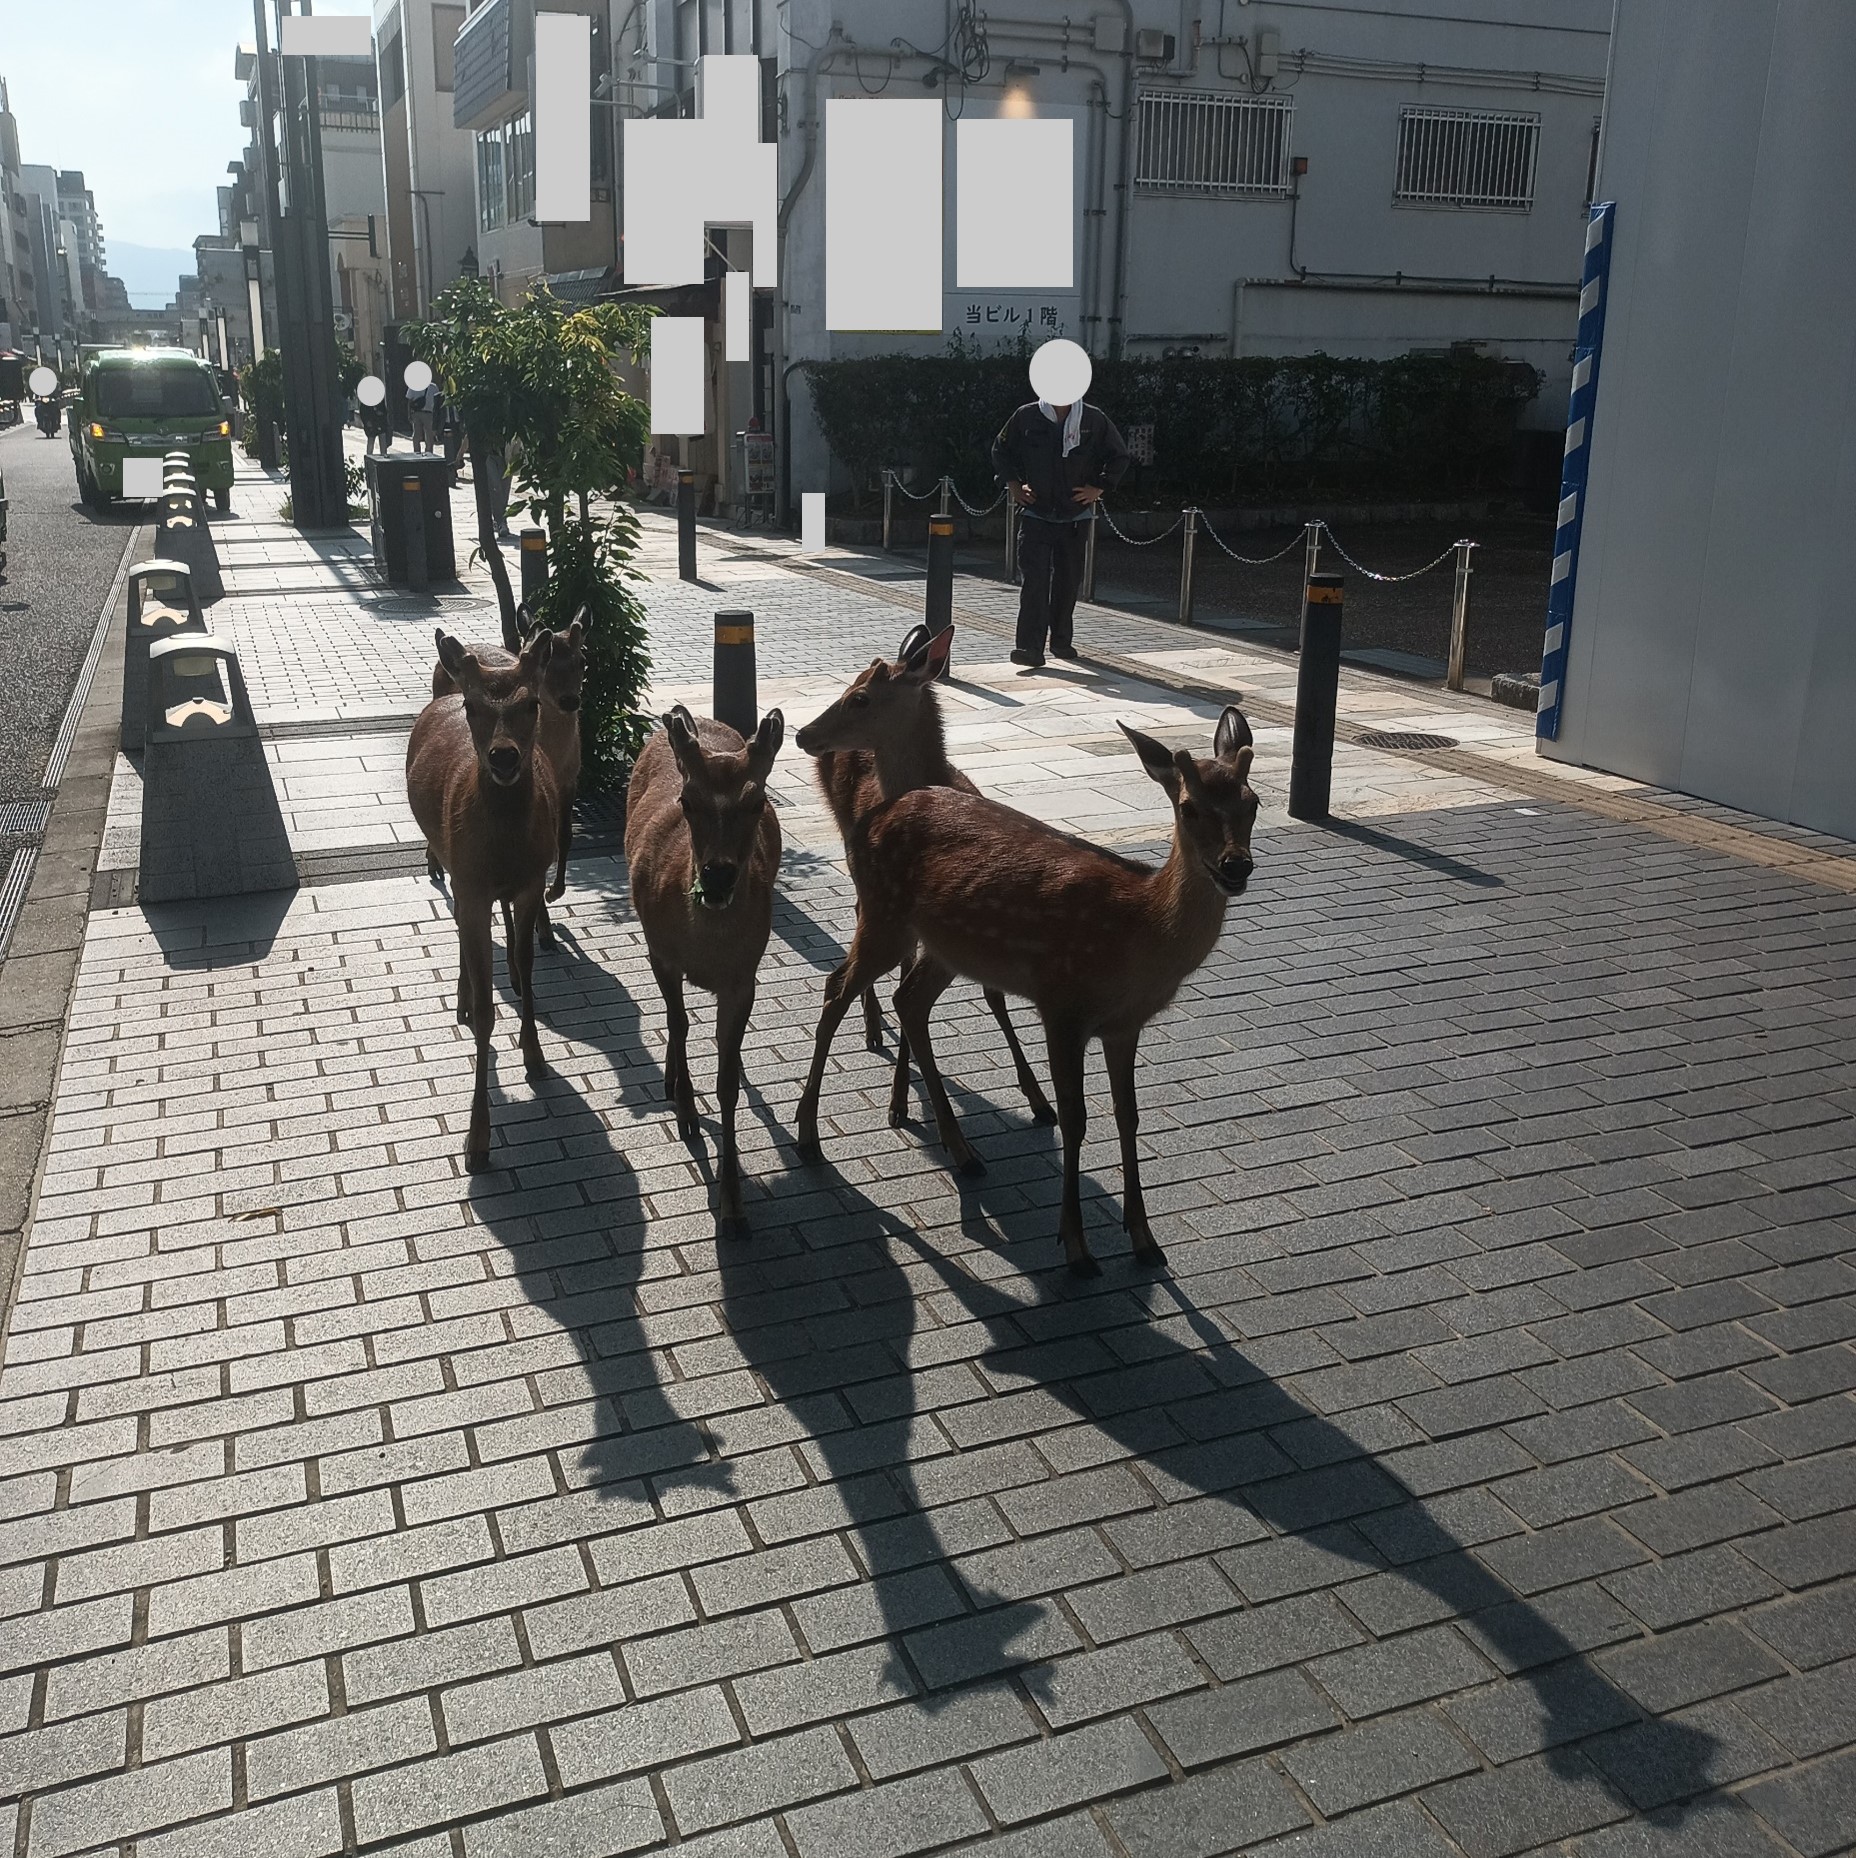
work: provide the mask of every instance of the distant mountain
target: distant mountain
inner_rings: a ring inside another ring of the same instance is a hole
[[[156,309],[164,308],[175,297],[179,276],[193,272],[195,259],[191,248],[164,248],[140,246],[111,237],[107,245],[107,267],[110,274],[122,280],[134,307]]]

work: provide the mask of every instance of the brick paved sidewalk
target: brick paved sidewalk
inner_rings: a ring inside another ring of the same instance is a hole
[[[1144,1043],[1142,1137],[1169,1278],[1129,1268],[1105,1090],[1092,1097],[1086,1210],[1105,1277],[1080,1287],[1057,1268],[1055,1137],[1029,1124],[976,993],[948,996],[944,1061],[988,1175],[953,1181],[923,1127],[886,1127],[887,1062],[842,1037],[824,1098],[826,1167],[798,1168],[786,1138],[822,981],[849,929],[853,901],[797,755],[778,771],[790,854],[747,1060],[743,1145],[754,1237],[715,1243],[707,1171],[663,1112],[661,1014],[615,860],[583,861],[538,979],[551,1079],[498,1078],[494,1172],[461,1173],[470,1050],[448,1007],[456,948],[442,901],[418,876],[310,884],[292,899],[94,912],[0,1395],[0,1855],[594,1857],[667,1845],[703,1858],[884,1858],[972,1847],[1001,1857],[1834,1853],[1856,1827],[1856,1140],[1856,897],[1790,869],[1503,785],[1503,718],[1476,775],[1349,745],[1342,784],[1373,824],[1320,831],[1281,818],[1287,733],[1260,727],[1259,875],[1216,952]],[[1099,753],[1120,713],[1185,741],[1217,705],[1115,672],[1019,680],[971,636],[957,646],[956,756],[1015,802],[1136,844],[1161,822],[1131,756]],[[225,609],[274,746],[386,743],[416,702],[433,613],[343,592],[273,601],[233,563]],[[744,556],[704,574],[760,615],[764,698],[802,708],[902,630],[882,591]],[[351,849],[377,844],[396,769],[376,751],[289,798]],[[649,584],[660,693],[701,697],[712,592]],[[1167,628],[1104,619],[1119,658],[1180,650]],[[1349,690],[1402,719],[1440,701],[1365,679]],[[268,568],[317,572],[279,532]],[[1489,713],[1442,702],[1460,741]]]

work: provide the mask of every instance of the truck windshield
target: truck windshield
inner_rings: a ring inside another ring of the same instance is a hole
[[[97,410],[103,418],[148,419],[199,418],[218,415],[220,408],[216,388],[203,370],[162,366],[131,366],[101,369],[97,385]]]

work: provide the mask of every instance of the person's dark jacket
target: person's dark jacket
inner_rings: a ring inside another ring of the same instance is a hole
[[[1063,421],[1048,420],[1035,400],[1014,411],[992,446],[992,462],[998,483],[1023,482],[1034,492],[1035,502],[1024,507],[1024,513],[1052,521],[1072,521],[1087,517],[1088,506],[1075,501],[1072,492],[1088,485],[1111,491],[1121,480],[1131,461],[1127,445],[1102,409],[1084,402],[1078,445],[1066,458],[1062,452]]]

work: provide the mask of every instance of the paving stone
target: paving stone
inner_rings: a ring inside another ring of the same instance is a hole
[[[1792,1664],[1807,1670],[1856,1653],[1856,1583],[1844,1581],[1748,1614],[1747,1625]]]
[[[352,1785],[355,1832],[362,1844],[434,1826],[448,1825],[468,1816],[500,1810],[547,1795],[548,1782],[533,1736],[486,1744],[382,1773],[361,1775]]]
[[[1423,1795],[1424,1803],[1470,1858],[1501,1858],[1623,1818],[1625,1811],[1602,1776],[1576,1754],[1514,1762],[1496,1770],[1449,1781]]]
[[[1201,1687],[1206,1679],[1177,1639],[1169,1635],[1153,1635],[1066,1658],[1027,1673],[1025,1681],[1037,1697],[1046,1719],[1057,1729]]]
[[[1716,1797],[1656,1819],[1636,1819],[1604,1829],[1576,1842],[1571,1849],[1581,1858],[1780,1858],[1781,1847],[1739,1797]]]
[[[1738,1707],[1796,1756],[1811,1758],[1856,1741],[1856,1661],[1849,1660],[1785,1679],[1735,1698]]]
[[[1166,1767],[1132,1720],[1118,1719],[984,1757],[972,1763],[973,1778],[997,1820],[1007,1826],[1088,1801],[1097,1800],[1167,1775]]]
[[[1584,1743],[1581,1750],[1637,1808],[1648,1811],[1783,1765],[1784,1752],[1728,1701],[1715,1701],[1661,1720],[1609,1732]]]
[[[1464,1638],[1452,1628],[1438,1627],[1327,1655],[1311,1662],[1309,1671],[1349,1717],[1360,1719],[1477,1684],[1489,1677],[1488,1665]]]
[[[737,1743],[742,1735],[720,1687],[708,1687],[631,1705],[621,1710],[559,1724],[549,1732],[562,1782],[568,1786],[642,1771]]]
[[[248,1794],[253,1799],[261,1799],[432,1753],[438,1747],[430,1710],[422,1699],[412,1699],[336,1717],[250,1742],[245,1751]]]
[[[1235,1613],[1188,1627],[1187,1637],[1218,1678],[1228,1681],[1284,1665],[1297,1663],[1362,1641],[1360,1629],[1325,1595],[1310,1594]]]
[[[1190,1769],[1298,1739],[1336,1725],[1337,1717],[1297,1671],[1280,1671],[1244,1680],[1150,1707],[1147,1716],[1181,1766]]]
[[[232,1805],[232,1756],[228,1749],[153,1765],[44,1796],[33,1803],[30,1852],[43,1858],[55,1858],[173,1825],[188,1818],[228,1810]]]
[[[1856,1822],[1856,1749],[1816,1764],[1751,1786],[1742,1797],[1806,1858],[1820,1858],[1848,1848],[1849,1835]]]
[[[564,1719],[617,1707],[626,1700],[610,1654],[594,1653],[465,1683],[446,1691],[440,1700],[448,1739],[453,1747]]]
[[[288,1724],[326,1715],[331,1702],[326,1671],[320,1661],[279,1667],[193,1691],[155,1698],[143,1705],[141,1748],[143,1761],[151,1761],[228,1741],[242,1740]]]
[[[1626,1694],[1583,1659],[1571,1659],[1530,1670],[1524,1679],[1515,1679],[1450,1699],[1444,1706],[1449,1717],[1490,1762],[1499,1765],[1638,1720],[1638,1711]]]
[[[776,1608],[661,1634],[625,1647],[626,1662],[636,1692],[642,1697],[710,1682],[797,1659],[799,1654],[783,1616]]]
[[[348,1651],[341,1658],[347,1704],[353,1707],[510,1668],[521,1663],[521,1648],[510,1621],[496,1618]]]
[[[787,1814],[787,1822],[801,1858],[900,1858],[986,1832],[987,1819],[957,1770],[941,1769],[799,1808]]]
[[[781,1810],[858,1784],[858,1777],[832,1728],[819,1728],[711,1756],[668,1770],[663,1777],[664,1794],[678,1827],[688,1833]]]
[[[984,1685],[921,1703],[908,1703],[856,1719],[848,1728],[866,1770],[878,1780],[941,1763],[958,1761],[1036,1735],[1036,1727],[1014,1690],[1001,1685]]]
[[[338,1795],[331,1789],[262,1806],[253,1806],[168,1833],[139,1839],[136,1848],[141,1858],[275,1858],[330,1858],[344,1849]]]
[[[1658,1631],[1775,1596],[1780,1590],[1777,1584],[1742,1558],[1733,1548],[1719,1545],[1606,1577],[1601,1585],[1649,1628]]]
[[[505,1812],[466,1827],[462,1835],[467,1858],[610,1858],[654,1844],[664,1837],[664,1822],[648,1782],[624,1782],[606,1785],[566,1798]]]
[[[1200,1858],[1253,1847],[1256,1841],[1308,1824],[1308,1816],[1284,1783],[1263,1761],[1236,1764],[1131,1796],[1108,1807],[1107,1816],[1129,1858]]]
[[[1354,1813],[1320,1827],[1283,1838],[1255,1848],[1259,1858],[1458,1858],[1459,1850],[1415,1804],[1398,1802]]]
[[[735,1693],[751,1734],[762,1738],[806,1723],[842,1718],[912,1694],[915,1686],[905,1666],[890,1645],[874,1643],[799,1664],[785,1665],[734,1680]]]
[[[1476,1759],[1436,1716],[1415,1710],[1294,1748],[1284,1758],[1285,1765],[1324,1816],[1332,1817],[1478,1768]]]
[[[1608,1676],[1654,1716],[1783,1674],[1784,1666],[1766,1650],[1731,1623],[1712,1620],[1622,1647],[1605,1655],[1600,1662]]]

